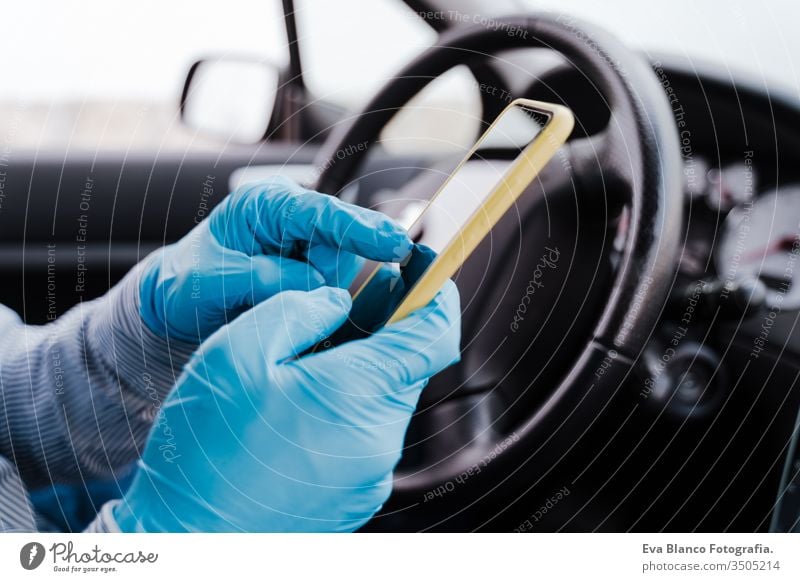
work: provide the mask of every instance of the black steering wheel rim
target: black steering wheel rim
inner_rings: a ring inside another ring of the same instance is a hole
[[[604,182],[625,193],[631,211],[628,233],[609,299],[590,338],[557,388],[515,433],[517,437],[492,463],[491,470],[502,473],[511,463],[516,464],[549,441],[553,432],[582,426],[594,416],[608,391],[622,382],[637,361],[658,320],[672,284],[681,234],[682,188],[679,141],[670,106],[656,78],[644,61],[602,30],[570,18],[543,14],[501,18],[490,27],[479,25],[449,31],[395,76],[362,110],[335,131],[320,153],[323,168],[315,187],[322,192],[337,193],[350,182],[366,152],[387,122],[421,89],[450,68],[508,50],[524,48],[547,48],[560,53],[595,85],[611,110],[611,120],[598,147],[570,149],[569,156],[577,174],[600,171]],[[456,468],[396,476],[395,493],[417,495],[451,477]],[[593,376],[603,362],[609,362],[600,381]],[[336,153],[346,148],[352,155],[337,158]],[[584,398],[588,389],[595,391],[593,398]]]

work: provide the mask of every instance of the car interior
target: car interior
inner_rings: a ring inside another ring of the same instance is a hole
[[[569,140],[456,275],[463,308],[462,361],[432,379],[412,420],[391,498],[364,531],[706,531],[759,532],[796,530],[800,516],[800,452],[795,445],[800,407],[800,331],[795,329],[800,311],[800,170],[800,102],[781,88],[685,54],[641,54],[601,27],[568,14],[522,10],[480,19],[452,18],[487,3],[449,0],[403,0],[401,9],[425,25],[434,41],[382,81],[355,111],[313,91],[304,69],[303,22],[292,0],[279,3],[289,48],[288,62],[279,66],[246,54],[210,54],[190,66],[174,115],[204,146],[181,149],[40,148],[7,150],[0,158],[0,302],[16,310],[28,324],[45,324],[75,306],[103,295],[148,253],[183,236],[235,187],[278,172],[330,195],[401,218],[433,195],[468,148],[514,97],[566,105],[576,118]],[[446,108],[431,116],[438,95],[463,89],[469,109]],[[496,173],[509,156],[501,148],[474,163],[474,172]]]

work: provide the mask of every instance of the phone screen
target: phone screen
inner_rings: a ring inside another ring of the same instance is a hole
[[[350,289],[353,299],[353,306],[348,321],[330,338],[321,343],[321,347],[325,348],[369,335],[384,325],[407,295],[444,250],[456,240],[459,234],[474,214],[481,211],[489,196],[502,182],[508,170],[522,153],[533,141],[550,119],[546,113],[519,105],[507,109],[483,135],[469,155],[459,164],[444,185],[426,202],[410,202],[400,221],[407,228],[414,244],[412,252],[397,263],[368,263],[356,278]]]

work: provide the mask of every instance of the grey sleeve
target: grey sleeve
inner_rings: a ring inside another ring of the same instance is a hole
[[[0,532],[31,532],[36,531],[36,518],[26,490],[19,477],[16,467],[0,455]]]
[[[80,482],[86,479],[108,477],[138,457],[163,400],[196,346],[173,340],[165,340],[151,332],[142,322],[139,313],[139,281],[141,267],[137,267],[102,298],[76,306],[55,322],[42,326],[25,326],[11,310],[0,307],[0,454],[15,466],[23,483],[29,488],[60,482]]]

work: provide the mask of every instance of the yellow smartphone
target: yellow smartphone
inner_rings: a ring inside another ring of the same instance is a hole
[[[368,335],[384,325],[396,322],[430,302],[448,278],[452,277],[569,137],[574,125],[574,119],[570,110],[563,106],[525,99],[516,99],[509,104],[485,132],[429,201],[417,211],[417,217],[406,226],[415,245],[410,255],[398,263],[371,264],[369,273],[358,276],[349,321],[320,347],[327,347]]]

